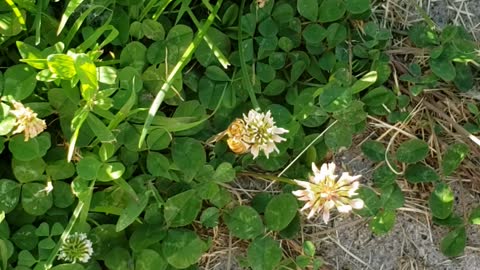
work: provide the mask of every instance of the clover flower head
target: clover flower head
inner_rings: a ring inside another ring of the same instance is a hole
[[[250,110],[247,115],[243,114],[243,119],[245,123],[245,132],[242,139],[251,146],[250,149],[254,159],[258,156],[260,151],[263,151],[268,159],[269,154],[275,151],[279,154],[279,150],[275,144],[287,140],[279,136],[280,135],[288,132],[288,130],[277,127],[271,115],[271,112],[261,113],[254,110]]]
[[[330,216],[330,211],[335,207],[339,213],[347,213],[354,209],[359,209],[363,208],[364,204],[363,200],[359,199],[351,199],[352,196],[357,195],[356,191],[359,187],[359,182],[357,181],[362,175],[351,176],[348,172],[344,172],[337,181],[337,175],[335,175],[335,163],[322,164],[320,171],[313,162],[312,164],[313,176],[310,176],[309,181],[310,182],[294,180],[297,185],[306,188],[303,190],[299,190],[293,191],[293,194],[298,197],[299,200],[306,202],[301,211],[311,208],[307,218],[309,219],[313,217],[315,213],[322,214],[322,217],[325,223],[328,223]]]
[[[78,261],[84,263],[88,262],[91,257],[93,253],[92,243],[87,237],[85,233],[80,233],[76,232],[68,236],[63,243],[59,251],[58,259],[74,263]]]
[[[16,124],[15,122],[16,129],[11,133],[15,134],[23,132],[24,133],[25,141],[35,137],[46,129],[46,124],[44,120],[37,118],[37,113],[33,112],[29,107],[25,107],[22,103],[16,101],[12,101],[14,109],[9,111],[16,117]]]

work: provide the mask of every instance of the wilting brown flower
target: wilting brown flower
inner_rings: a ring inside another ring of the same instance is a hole
[[[359,209],[363,208],[364,202],[360,199],[351,199],[352,196],[357,195],[356,191],[359,187],[359,182],[357,181],[362,175],[351,176],[346,172],[342,173],[340,178],[337,182],[337,175],[335,175],[335,163],[323,164],[320,171],[313,162],[312,165],[312,170],[314,175],[309,177],[309,182],[294,180],[296,184],[306,189],[293,191],[293,194],[298,197],[299,200],[306,202],[301,211],[311,208],[307,218],[311,219],[315,213],[322,214],[322,217],[325,223],[328,223],[330,216],[330,211],[335,207],[337,208],[338,212],[347,213],[354,209]]]
[[[25,141],[35,137],[46,129],[46,124],[44,120],[37,118],[37,113],[33,112],[29,107],[25,107],[21,102],[13,101],[14,110],[10,110],[10,113],[16,117],[16,124],[15,122],[16,129],[11,134],[15,134],[23,132],[24,133]]]

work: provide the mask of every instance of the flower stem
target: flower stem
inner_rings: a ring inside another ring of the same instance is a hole
[[[240,172],[239,175],[246,176],[254,177],[265,181],[272,182],[280,182],[293,185],[297,185],[294,181],[288,178],[271,175],[257,173],[251,172]]]

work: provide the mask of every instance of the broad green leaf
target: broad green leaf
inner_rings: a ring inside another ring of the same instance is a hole
[[[429,150],[428,144],[422,140],[416,139],[412,139],[401,144],[398,148],[396,153],[396,157],[399,162],[410,163],[414,163],[422,160],[427,157]]]
[[[168,266],[168,264],[164,258],[160,254],[155,251],[151,249],[143,249],[136,255],[135,260],[135,269],[138,270],[165,270]]]
[[[189,138],[178,138],[173,142],[172,149],[172,158],[175,164],[183,173],[187,182],[191,181],[199,169],[205,164],[206,160],[206,156],[205,151],[201,143],[196,140]]]
[[[411,183],[415,183],[434,182],[439,180],[440,178],[439,176],[433,169],[422,164],[413,164],[408,166],[405,172],[405,178]]]
[[[128,269],[131,262],[131,256],[129,250],[125,248],[118,246],[114,246],[113,249],[109,250],[106,255],[105,257],[106,257],[104,262],[107,269]]]
[[[87,156],[83,158],[77,163],[77,165],[76,170],[79,176],[84,179],[87,180],[92,180],[96,178],[98,170],[99,170],[102,165],[102,163],[96,158],[92,156]]]
[[[194,54],[195,58],[202,66],[207,67],[212,64],[218,63],[221,58],[217,57],[216,52],[213,50],[214,46],[221,52],[225,55],[230,54],[231,48],[231,40],[226,34],[219,30],[214,27],[210,27],[207,33],[208,39],[203,39],[200,43],[197,49]],[[225,64],[222,59],[222,65],[225,69]],[[231,7],[236,6],[234,3]],[[238,11],[238,5],[237,7],[237,13]]]
[[[434,58],[430,57],[429,62],[432,72],[436,75],[441,78],[445,81],[449,82],[454,80],[456,76],[456,71],[455,67],[451,61],[451,60],[447,58],[447,57],[444,52],[440,57],[436,58]]]
[[[96,175],[96,179],[98,179],[98,181],[106,182],[119,179],[122,177],[125,172],[126,169],[124,165],[120,162],[112,162],[110,163],[105,163],[100,166],[98,170]]]
[[[25,250],[32,250],[37,246],[38,242],[38,238],[35,234],[36,229],[33,225],[29,224],[21,227],[16,231],[12,234],[11,239],[16,246],[20,249]]]
[[[413,43],[416,46],[422,48],[437,44],[439,43],[438,37],[434,29],[430,28],[430,27],[423,23],[419,23],[410,27],[409,32],[408,34],[410,39]]]
[[[463,218],[453,213],[452,214],[447,217],[448,218],[441,219],[434,217],[432,219],[433,223],[437,225],[446,226],[454,228],[457,228],[464,225],[465,224]]]
[[[84,270],[85,268],[81,265],[76,263],[74,264],[69,263],[67,264],[60,264],[55,266],[50,269],[52,270]]]
[[[169,145],[172,139],[172,135],[164,129],[158,128],[160,129],[155,129],[150,132],[149,133],[146,140],[148,149],[155,151],[166,149]]]
[[[440,219],[444,219],[448,217],[453,212],[454,196],[452,189],[446,184],[442,183],[438,183],[435,187],[435,189],[430,196],[429,201],[429,205],[433,216]]]
[[[387,186],[382,188],[380,199],[382,206],[383,209],[388,210],[392,210],[392,211],[403,206],[405,201],[403,193],[399,186],[396,184],[392,184],[394,185]]]
[[[193,231],[187,230],[170,230],[167,235],[162,244],[163,255],[169,264],[179,269],[184,269],[197,262],[203,254],[207,249],[206,243],[201,240]]]
[[[275,79],[272,81],[264,88],[262,93],[265,95],[270,96],[275,96],[281,94],[285,89],[287,85],[287,83],[283,80],[279,79]]]
[[[223,219],[231,233],[235,236],[241,239],[252,239],[259,235],[263,233],[264,227],[261,219],[257,212],[252,208],[248,206],[236,206],[233,210],[224,213]]]
[[[272,198],[273,197],[270,193],[262,192],[256,194],[251,201],[250,204],[258,213],[263,214],[269,202]]]
[[[249,246],[247,252],[247,259],[251,268],[254,270],[271,270],[275,269],[280,262],[282,258],[282,251],[279,242],[275,241],[270,237],[259,237],[252,242]]]
[[[337,151],[342,147],[350,147],[352,143],[353,129],[351,126],[340,123],[334,126],[328,130],[325,134],[325,139],[324,139],[327,146],[335,151]]]
[[[298,0],[297,3],[297,9],[300,15],[304,17],[310,21],[316,21],[317,19],[319,6],[317,0]]]
[[[113,67],[107,66],[101,66],[97,68],[97,76],[98,76],[97,80],[101,83],[112,85],[113,85],[117,82],[118,74],[117,70]]]
[[[141,25],[143,33],[144,33],[146,37],[155,41],[159,41],[164,39],[165,37],[165,31],[161,23],[158,23],[160,22],[149,19],[145,19],[147,20],[143,20]]]
[[[469,217],[469,221],[471,224],[480,225],[480,207],[475,207],[470,213]]]
[[[18,264],[22,266],[30,267],[34,265],[37,261],[33,255],[27,250],[21,250],[18,255]],[[27,269],[29,269],[28,267]]]
[[[17,182],[7,179],[0,179],[0,212],[4,212],[7,214],[13,210],[17,205],[20,199],[20,186]]]
[[[124,231],[116,232],[114,224],[102,224],[93,228],[92,229],[89,234],[89,239],[98,239],[94,242],[92,247],[95,253],[95,256],[97,259],[104,260],[108,257],[110,251],[111,251],[116,247],[128,247],[128,242]]]
[[[468,154],[469,150],[468,146],[462,143],[457,143],[450,145],[447,149],[442,158],[442,165],[441,163],[442,171],[443,175],[448,176],[452,174],[458,167],[463,160]]]
[[[371,229],[375,234],[380,235],[386,234],[388,232],[393,228],[395,221],[395,211],[393,210],[382,210],[384,211],[380,211],[377,215],[376,214],[370,222],[369,225]]]
[[[35,231],[35,235],[39,236],[48,237],[50,235],[50,231],[49,224],[45,222],[42,222],[37,228]]]
[[[123,210],[117,222],[116,227],[116,232],[121,231],[128,227],[128,226],[134,222],[143,211],[147,205],[150,197],[149,194],[141,193],[142,194],[138,194],[138,201],[132,199]]]
[[[2,117],[0,121],[0,136],[2,136],[6,135],[12,131],[12,130],[15,126],[17,122],[16,121],[16,117],[12,115],[9,115],[4,118]],[[1,80],[0,83],[1,85]]]
[[[330,48],[334,48],[336,47],[347,39],[347,28],[343,25],[339,23],[332,23],[327,29],[327,39],[328,47]]]
[[[149,154],[148,152],[146,163],[147,169],[150,174],[154,176],[161,176],[169,178],[170,176],[169,172],[170,164],[169,160],[163,155],[157,152],[150,152]]]
[[[456,71],[456,75],[454,81],[454,83],[458,90],[462,92],[466,92],[472,89],[474,85],[474,77],[472,73],[472,71],[469,65],[461,63],[455,63]]]
[[[73,164],[68,162],[64,159],[60,160],[54,161],[48,163],[46,169],[46,174],[53,180],[58,180],[67,179],[71,177],[75,174],[75,168]]]
[[[341,19],[344,15],[346,11],[346,7],[344,1],[342,0],[324,0],[321,4],[319,8],[319,21],[323,23],[336,21],[337,20]]]
[[[301,219],[299,213],[297,213],[294,218],[287,227],[280,231],[279,234],[282,238],[287,239],[295,239],[301,231],[302,227],[301,223]]]
[[[36,74],[35,70],[31,67],[25,64],[21,64],[17,65],[11,66],[4,72],[4,90],[2,94],[4,96],[11,95],[15,100],[20,101],[30,96],[33,92],[36,86]]]
[[[201,199],[196,194],[195,190],[191,189],[191,190],[186,191],[169,198],[166,202],[164,208],[164,215],[166,223],[171,227],[178,227],[187,225],[193,222],[197,216],[200,211],[202,203]]]
[[[43,56],[41,51],[35,47],[26,43],[21,41],[17,41],[16,44],[20,54],[21,55],[23,59],[19,61],[28,63],[31,66],[37,69],[46,69],[48,68],[47,63]]]
[[[171,28],[168,33],[166,37],[168,55],[167,56],[168,63],[175,63],[179,62],[189,46],[191,45],[193,36],[193,30],[189,26],[181,24],[177,24]],[[197,41],[200,43],[201,40]]]
[[[218,208],[214,207],[209,207],[203,211],[200,217],[200,221],[202,224],[204,226],[208,228],[212,228],[217,226],[219,222],[220,213]]]
[[[232,80],[230,78],[220,67],[216,66],[209,66],[205,71],[205,75],[210,79],[214,81],[228,81]]]
[[[383,143],[377,141],[369,140],[362,144],[361,148],[363,153],[372,161],[377,162],[383,161],[385,158],[385,153],[386,149]]]
[[[276,71],[269,65],[265,64],[261,62],[257,62],[256,65],[256,72],[257,78],[262,82],[267,83],[272,82],[276,75]]]
[[[88,55],[84,54],[75,54],[75,67],[77,75],[81,83],[81,94],[84,99],[88,102],[93,102],[94,94],[97,92],[98,88],[97,71],[94,62],[90,59]]]
[[[120,55],[120,62],[123,67],[128,66],[133,67],[138,73],[142,73],[143,70],[146,63],[146,56],[147,48],[140,42],[135,41],[126,45],[123,49]]]
[[[13,158],[12,161],[12,165],[13,173],[15,177],[19,182],[24,183],[30,182],[38,180],[44,180],[43,172],[45,171],[46,165],[43,159],[39,158],[28,161],[23,161],[17,160]]]
[[[462,255],[464,251],[464,249],[466,245],[466,240],[467,240],[465,227],[461,227],[456,229],[455,229],[446,235],[441,241],[440,245],[440,249],[444,255],[448,256],[449,257],[454,257]]]
[[[322,25],[318,24],[310,24],[305,27],[305,28],[302,33],[303,38],[304,38],[307,43],[316,44],[320,44],[325,37],[327,36],[327,32],[325,28]]]
[[[70,185],[62,181],[54,181],[53,184],[53,199],[55,207],[62,208],[66,208],[70,206],[74,203],[75,199],[75,197],[72,192]],[[70,164],[72,163],[67,163]]]
[[[292,194],[286,193],[279,195],[275,196],[271,199],[266,207],[265,212],[265,223],[267,227],[271,230],[275,231],[279,231],[287,227],[296,215],[298,206],[296,198]]]
[[[113,134],[103,122],[96,116],[93,113],[89,113],[86,122],[97,137],[101,142],[113,142],[115,141],[115,137]]]
[[[380,187],[380,188],[389,186],[396,182],[395,181],[398,176],[385,164],[376,169],[373,174],[373,180],[376,186]]]
[[[129,245],[133,251],[137,252],[147,248],[159,242],[165,238],[166,234],[166,230],[160,226],[156,225],[144,224],[135,228],[134,232],[131,235],[129,239]]]
[[[53,203],[53,197],[51,192],[49,192],[46,185],[37,183],[27,183],[22,186],[22,192],[21,197],[23,209],[24,209],[26,213],[36,216],[39,216],[44,214],[52,207]]]
[[[364,109],[364,105],[361,101],[356,100],[352,102],[346,107],[334,112],[333,117],[338,120],[346,124],[350,125],[354,125],[364,121],[367,117],[367,114]]]
[[[23,161],[27,161],[43,157],[47,152],[51,145],[51,139],[49,133],[45,132],[34,138],[30,138],[27,142],[23,134],[20,134],[13,136],[9,143],[9,149],[12,153],[15,159]]]
[[[215,182],[229,182],[233,181],[236,175],[235,169],[233,169],[231,164],[227,162],[223,162],[217,167],[215,172],[212,177]]]
[[[378,213],[381,206],[381,202],[379,198],[375,192],[371,189],[366,187],[361,187],[358,191],[358,198],[362,199],[364,201],[364,205],[363,209],[355,210],[359,215],[366,217],[374,216]]]
[[[360,14],[369,10],[370,8],[370,0],[345,0],[345,3],[347,11],[353,14]]]
[[[63,54],[52,54],[47,57],[47,61],[48,69],[59,78],[68,80],[75,76],[76,74],[75,64],[74,60],[71,56]]]

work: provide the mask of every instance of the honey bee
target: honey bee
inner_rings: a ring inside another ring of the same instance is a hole
[[[232,122],[225,131],[220,132],[207,141],[208,144],[214,143],[221,140],[227,136],[227,144],[232,151],[237,154],[241,154],[245,153],[250,149],[250,145],[243,140],[242,137],[245,131],[245,122],[241,119],[238,118]]]

